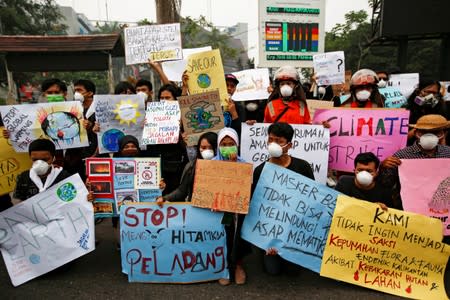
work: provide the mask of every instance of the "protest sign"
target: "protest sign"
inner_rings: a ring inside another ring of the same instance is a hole
[[[244,101],[249,100],[268,99],[269,95],[270,95],[267,90],[270,85],[269,71],[266,67],[261,69],[250,69],[232,73],[234,74],[239,82],[236,87],[236,91],[232,96],[233,101]]]
[[[450,248],[442,242],[442,229],[439,221],[424,216],[392,209],[383,212],[379,205],[339,194],[322,260],[321,275],[342,281],[400,296],[417,299],[447,299],[444,282],[444,271],[450,252]]]
[[[408,98],[414,91],[417,87],[419,83],[419,73],[405,73],[403,74],[391,74],[387,83],[387,87],[394,87],[400,90],[401,94],[406,98]]]
[[[153,61],[160,61],[182,59],[182,53],[180,25],[179,23],[174,23],[172,24],[150,25],[134,27],[128,27],[124,29],[125,54],[126,64],[129,65],[143,63],[148,63],[149,58]]]
[[[324,109],[333,108],[334,104],[334,102],[333,101],[329,101],[310,99],[306,99],[308,108],[311,118],[314,118],[314,116],[316,109],[322,108]]]
[[[327,177],[328,163],[329,143],[330,139],[329,134],[329,130],[320,125],[291,125],[294,129],[294,136],[292,142],[292,148],[288,151],[291,156],[306,160],[311,166],[314,173],[315,180],[325,185]],[[253,125],[249,125],[242,123],[241,133],[242,139],[240,148],[242,157],[245,161],[252,162],[254,168],[269,158],[269,154],[267,149],[268,145],[268,135],[267,131],[270,124],[266,123],[256,123]]]
[[[251,194],[252,176],[252,164],[225,161],[207,160],[200,159],[196,161],[196,166],[192,200],[194,206],[213,209],[220,211],[234,212],[244,214],[248,213],[248,207]]]
[[[87,158],[86,163],[87,171],[86,171],[95,199],[93,203],[95,216],[97,218],[117,216],[120,211],[120,207],[126,202],[144,202],[155,201],[158,196],[161,196],[161,190],[159,189],[159,179],[157,179],[158,183],[156,186],[143,185],[153,180],[153,178],[149,180],[143,178],[155,177],[154,173],[159,178],[159,158]],[[139,183],[139,187],[135,186]]]
[[[17,153],[13,148],[7,139],[5,139],[1,134],[0,139],[0,195],[6,194],[14,190],[16,183],[17,176],[21,173],[31,168],[32,162],[30,158],[28,153]],[[0,127],[0,131],[4,131],[4,127]]]
[[[73,260],[90,252],[95,249],[95,229],[92,204],[87,201],[87,191],[80,177],[76,174],[56,184],[50,188],[0,213],[0,248],[10,277],[13,285],[17,286],[59,267]]]
[[[188,81],[189,91],[191,95],[213,91],[218,89],[220,94],[221,104],[226,107],[226,100],[228,96],[221,57],[219,49],[198,53],[191,54],[188,58],[188,63],[186,69],[189,79]]]
[[[313,55],[313,61],[314,71],[316,75],[317,79],[316,80],[318,85],[319,85],[345,84],[345,59],[343,51],[336,51],[334,52],[330,52],[319,54]]]
[[[432,158],[434,159],[402,159],[402,162],[398,169],[401,186],[401,195],[403,210],[418,213],[439,219],[443,222],[444,235],[450,235],[450,159]],[[426,184],[424,184],[424,178],[426,178]]]
[[[94,95],[95,109],[96,119],[100,127],[100,131],[97,133],[98,139],[99,154],[119,151],[119,147],[118,143],[119,139],[126,135],[132,135],[140,140],[142,136],[142,127],[144,123],[145,109],[144,98],[140,95]]]
[[[166,61],[161,63],[162,68],[168,79],[171,81],[179,82],[182,81],[182,73],[186,70],[188,61],[187,62],[187,57],[192,54],[212,50],[211,45],[206,47],[195,48],[187,49],[182,49],[183,59],[174,61]]]
[[[224,121],[220,101],[220,96],[217,90],[216,91],[181,97],[177,98],[181,109],[181,118],[187,138],[187,145],[192,146],[196,145],[200,136],[206,132],[217,132],[224,127]]]
[[[61,102],[0,106],[0,111],[4,125],[10,135],[9,139],[16,152],[28,152],[28,146],[33,140],[41,138],[46,138],[54,142],[56,149],[65,149],[83,147],[88,146],[89,144],[85,128],[82,126],[83,114],[83,107],[79,101],[71,101],[67,102]]]
[[[317,109],[312,123],[320,123],[327,120],[331,126],[330,133],[329,168],[342,171],[353,172],[354,168],[354,159],[357,154],[364,152],[373,152],[381,161],[385,159],[406,146],[409,120],[409,111],[402,109],[371,109],[337,108],[333,109]]]
[[[126,205],[122,208],[120,220],[121,240],[121,250],[122,272],[127,274],[130,282],[190,283],[215,280],[229,277],[227,266],[226,234],[224,227],[221,223],[223,213],[212,212],[208,210],[193,207],[187,204],[173,203],[160,208],[155,204]]]
[[[144,145],[165,144],[174,144],[178,142],[180,131],[180,106],[178,101],[162,101],[158,102],[152,102],[148,103],[145,119],[142,141]]]
[[[380,88],[379,91],[385,98],[385,107],[388,108],[399,108],[406,104],[407,103],[407,99],[403,96],[399,89],[394,87],[387,87],[385,88]]]
[[[338,192],[290,170],[270,163],[266,163],[251,200],[249,212],[244,221],[241,233],[241,237],[264,250],[271,248],[277,249],[278,255],[287,260],[305,267],[315,272],[319,272],[324,249]]]
[[[444,101],[450,101],[450,81],[443,81],[445,82],[440,82],[441,84],[442,89],[442,93]]]

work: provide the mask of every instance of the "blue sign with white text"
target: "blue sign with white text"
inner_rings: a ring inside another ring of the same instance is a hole
[[[403,95],[398,88],[392,87],[387,87],[385,88],[380,88],[379,90],[380,94],[384,95],[385,99],[385,107],[388,108],[400,108],[405,104],[406,104],[407,100]]]
[[[263,249],[275,248],[280,256],[285,259],[319,273],[323,254],[326,243],[338,192],[290,170],[270,163],[266,163],[260,177],[250,203],[249,213],[245,218],[241,233],[242,238]]]
[[[122,272],[128,275],[129,282],[189,283],[215,280],[229,277],[227,262],[226,235],[224,227],[221,222],[224,213],[212,212],[207,209],[193,207],[189,204],[172,203],[161,208],[155,204],[147,203],[137,204],[124,204],[121,208],[120,223]]]

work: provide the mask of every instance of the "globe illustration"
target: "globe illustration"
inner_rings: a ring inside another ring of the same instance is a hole
[[[211,84],[211,79],[208,74],[199,74],[197,78],[197,83],[199,87],[204,88],[208,88]]]

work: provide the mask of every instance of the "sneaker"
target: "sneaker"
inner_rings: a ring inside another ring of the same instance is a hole
[[[218,282],[221,286],[225,286],[230,285],[230,280],[226,278],[222,278],[218,280]]]
[[[236,284],[241,285],[246,283],[246,273],[242,265],[236,265],[235,274],[235,280]]]

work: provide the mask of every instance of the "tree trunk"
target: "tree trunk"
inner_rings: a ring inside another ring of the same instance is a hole
[[[174,23],[178,23],[180,22],[180,18],[181,0],[155,0],[156,7],[157,23],[160,24]]]

